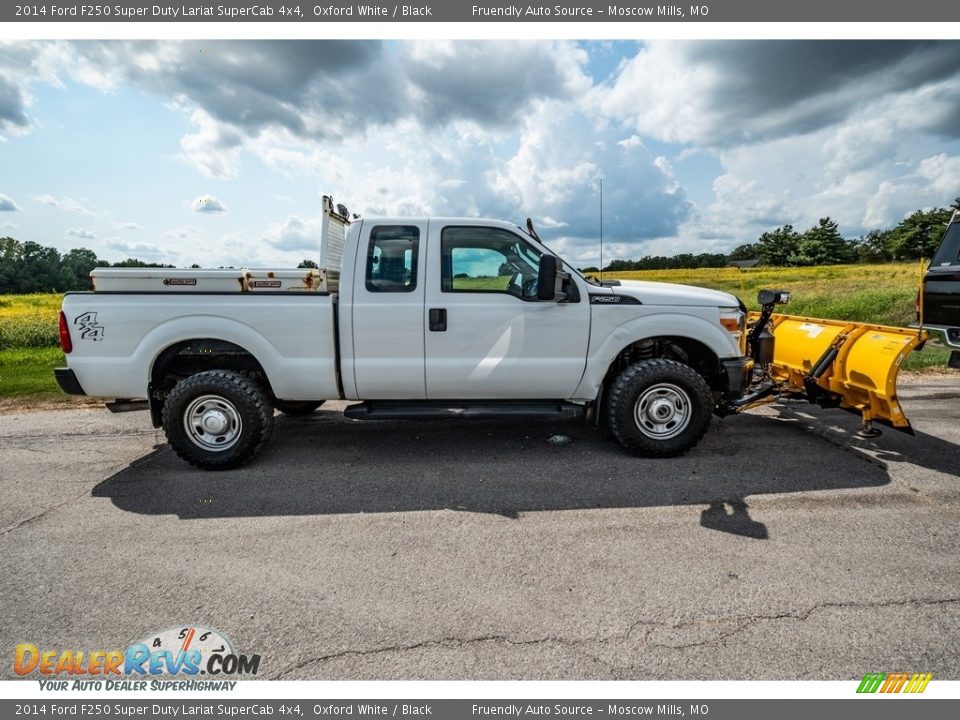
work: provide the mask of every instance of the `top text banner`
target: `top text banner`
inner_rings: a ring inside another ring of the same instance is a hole
[[[682,22],[960,22],[960,4],[935,0],[812,0],[801,2],[778,2],[774,0],[698,0],[704,4],[686,4],[689,0],[668,4],[656,4],[638,0],[613,3],[577,0],[557,4],[479,3],[469,0],[440,0],[410,3],[380,2],[361,3],[327,0],[317,3],[280,0],[206,2],[195,0],[183,4],[132,0],[102,4],[64,0],[58,2],[4,3],[0,7],[0,22],[376,22],[631,22],[635,23]]]

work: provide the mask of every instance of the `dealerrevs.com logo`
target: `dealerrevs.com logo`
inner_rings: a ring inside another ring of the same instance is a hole
[[[909,694],[918,694],[923,693],[932,678],[932,673],[911,673],[902,672],[898,673],[866,673],[855,692],[869,694],[875,693],[892,694],[900,693]]]
[[[68,678],[74,681],[70,689],[144,689],[145,682],[130,683],[117,681],[117,677],[132,679],[162,676],[205,676],[213,678],[257,675],[261,659],[259,654],[240,654],[235,651],[232,643],[222,632],[199,625],[187,624],[155,632],[122,650],[41,649],[36,643],[20,643],[14,649],[14,673],[19,676],[39,675],[48,681],[40,680],[45,689],[68,689]],[[172,687],[169,689],[192,689]]]

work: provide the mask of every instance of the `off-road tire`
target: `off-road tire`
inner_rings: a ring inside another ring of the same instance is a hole
[[[660,458],[680,455],[696,445],[708,429],[714,409],[713,395],[705,380],[693,369],[681,363],[665,359],[651,359],[632,364],[617,376],[609,389],[607,405],[608,424],[615,438],[631,453],[646,457]],[[675,413],[662,425],[656,425],[650,400],[661,404],[665,414]],[[669,419],[678,415],[680,406],[685,406],[685,425],[678,420],[671,430]],[[647,412],[639,412],[638,405],[642,398]],[[658,428],[662,428],[661,437],[655,437]],[[641,425],[641,420],[646,424],[646,430]]]
[[[167,396],[162,413],[162,424],[169,443],[179,457],[194,466],[207,470],[224,470],[238,467],[246,463],[264,447],[269,439],[273,428],[273,409],[269,395],[257,382],[242,374],[227,370],[212,370],[193,375],[180,381]],[[195,413],[204,409],[203,403],[197,404],[198,399],[206,397],[214,398],[213,403],[219,402],[239,419],[232,444],[225,449],[206,449],[192,439],[185,423],[186,416],[193,406]]]
[[[287,401],[278,399],[273,402],[274,407],[285,415],[294,417],[310,415],[323,404],[323,401]]]

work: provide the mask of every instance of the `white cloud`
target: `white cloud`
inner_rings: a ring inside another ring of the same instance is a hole
[[[494,173],[491,182],[504,198],[512,198],[514,214],[524,213],[563,224],[562,232],[548,232],[544,237],[563,238],[565,243],[594,247],[598,244],[600,219],[600,180],[603,184],[604,235],[611,242],[640,243],[645,240],[674,234],[680,221],[688,215],[690,207],[683,190],[672,176],[672,168],[664,158],[653,157],[643,145],[632,142],[613,126],[598,125],[585,112],[557,103],[545,103],[542,108],[527,117],[517,152]]]
[[[137,223],[133,222],[125,222],[121,223],[118,223],[114,226],[119,229],[132,231],[139,230],[143,229],[143,226]]]
[[[84,240],[96,239],[97,235],[91,231],[83,229],[71,228],[66,231],[66,235]]]
[[[726,171],[713,182],[714,200],[704,211],[721,235],[729,236],[733,244],[754,241],[759,233],[789,222],[801,230],[814,225],[820,217],[829,216],[840,223],[840,230],[851,237],[875,228],[889,228],[918,207],[947,206],[960,190],[960,158],[955,154],[929,152],[943,143],[897,126],[897,118],[888,116],[881,107],[868,106],[861,112],[835,125],[811,133],[780,138],[756,144],[746,144],[720,151],[718,158]],[[695,228],[686,228],[687,234],[694,234]]]
[[[197,168],[204,176],[223,179],[236,177],[239,172],[240,162],[240,153],[243,143],[242,135],[230,127],[217,122],[201,109],[195,109],[191,115],[191,120],[198,129],[195,133],[185,136],[181,139],[182,157]]]
[[[911,165],[905,173],[879,180],[867,203],[863,223],[868,227],[890,227],[918,208],[947,207],[960,192],[960,157],[938,153]]]
[[[34,200],[44,205],[62,210],[68,212],[80,215],[95,217],[100,214],[86,207],[78,201],[67,197],[61,198],[57,198],[48,194],[34,196]]]
[[[19,207],[12,198],[4,194],[0,194],[0,212],[11,212],[20,211]]]
[[[172,249],[146,243],[129,243],[116,238],[109,238],[102,243],[109,249],[119,253],[125,257],[135,258],[149,262],[155,262],[169,264],[175,264],[180,256],[178,252]]]
[[[15,135],[27,132],[31,126],[31,122],[26,113],[29,102],[29,98],[24,88],[13,78],[0,73],[0,130]]]
[[[282,222],[268,228],[263,237],[263,241],[272,247],[282,251],[318,256],[320,248],[320,236],[322,221],[322,216],[305,219],[292,215]]]
[[[786,221],[803,229],[829,213],[847,233],[892,224],[913,208],[948,204],[960,189],[960,42],[651,42],[613,64],[607,54],[626,46],[559,42],[353,42],[301,41],[0,43],[0,76],[17,79],[13,92],[0,95],[0,113],[14,133],[34,128],[31,87],[41,82],[70,89],[67,78],[104,90],[129,86],[158,98],[192,128],[180,139],[179,157],[205,177],[242,182],[262,169],[285,176],[258,196],[277,195],[287,217],[259,235],[244,228],[232,239],[204,237],[204,251],[247,262],[287,258],[317,247],[317,207],[294,207],[283,193],[288,178],[317,192],[329,192],[363,214],[494,216],[520,222],[532,215],[547,242],[579,262],[596,261],[600,183],[603,179],[605,252],[619,256],[728,249]],[[77,200],[41,195],[38,202],[80,215],[97,215]],[[196,212],[218,214],[227,209],[211,194],[190,203]],[[197,229],[180,227],[165,236],[186,246]],[[599,62],[617,69],[596,83],[586,73]],[[232,212],[222,224],[229,231],[242,214]]]
[[[210,195],[203,195],[192,201],[191,206],[195,212],[206,214],[215,214],[224,213],[228,210],[221,201]]]
[[[584,70],[588,54],[575,44],[566,42],[472,41],[387,44],[381,41],[254,41],[126,42],[58,44],[52,47],[32,44],[30,51],[44,58],[47,81],[57,83],[61,74],[100,88],[113,88],[123,80],[162,98],[170,107],[187,114],[196,129],[181,139],[181,157],[209,178],[236,178],[243,149],[254,146],[262,153],[282,154],[285,148],[265,146],[264,139],[272,135],[295,140],[301,150],[334,140],[360,138],[375,128],[415,121],[419,125],[439,129],[458,122],[471,123],[480,132],[509,132],[539,101],[580,97],[592,85]]]
[[[950,156],[944,153],[939,153],[920,161],[917,170],[918,175],[927,181],[928,187],[932,190],[934,195],[944,198],[945,203],[951,196],[960,194],[960,156]]]
[[[199,229],[193,226],[181,226],[165,233],[165,236],[178,239],[185,239],[190,237],[199,233]]]
[[[641,134],[667,142],[691,142],[708,146],[728,146],[808,133],[839,123],[882,97],[907,93],[922,93],[928,96],[924,112],[911,111],[917,126],[936,127],[956,137],[956,95],[932,89],[942,83],[954,85],[960,61],[960,44],[953,42],[860,42],[838,41],[684,42],[652,41],[622,67],[615,79],[596,94],[599,107],[609,116],[636,127]]]

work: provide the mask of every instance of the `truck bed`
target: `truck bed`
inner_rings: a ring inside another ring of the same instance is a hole
[[[271,291],[202,291],[193,286],[190,293],[161,289],[67,293],[62,308],[74,347],[68,361],[86,395],[146,399],[152,365],[162,352],[181,343],[203,339],[231,342],[252,353],[263,367],[276,397],[289,400],[319,400],[339,397],[336,358],[336,296],[322,291],[300,292]]]

